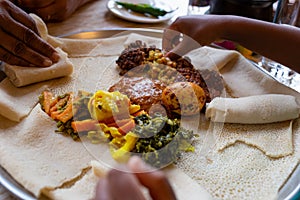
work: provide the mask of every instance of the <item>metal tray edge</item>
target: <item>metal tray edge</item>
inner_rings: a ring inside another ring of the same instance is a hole
[[[97,39],[116,36],[119,36],[123,34],[127,34],[131,32],[144,34],[148,36],[157,37],[162,37],[163,31],[162,29],[156,29],[134,28],[113,28],[109,29],[103,29],[85,30],[57,36],[57,37],[71,39]],[[298,164],[293,172],[286,182],[279,191],[278,196],[278,200],[300,200],[300,164]],[[16,197],[27,200],[34,200],[37,198],[23,187],[4,169],[0,166],[0,184],[9,191]],[[272,77],[268,71],[264,69],[257,64],[253,62],[251,62],[254,66],[262,70],[263,72]],[[294,178],[299,184],[293,187],[292,188]]]

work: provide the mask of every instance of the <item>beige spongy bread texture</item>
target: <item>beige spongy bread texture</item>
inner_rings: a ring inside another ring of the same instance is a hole
[[[276,159],[271,158],[265,155],[262,151],[255,147],[247,145],[243,143],[236,143],[220,152],[216,147],[214,141],[211,143],[210,148],[204,148],[204,144],[210,143],[211,138],[203,136],[205,139],[196,141],[195,145],[196,147],[195,152],[183,155],[180,161],[177,162],[177,167],[181,169],[207,190],[215,199],[226,199],[231,200],[250,199],[248,200],[256,199],[260,200],[275,199],[280,188],[299,161],[299,126],[295,132],[294,141],[298,141],[295,145],[296,152],[291,155]]]
[[[5,64],[4,67],[4,71],[9,79],[14,85],[14,86],[19,87],[26,86],[31,84],[40,82],[57,78],[71,75],[73,71],[73,63],[68,59],[67,54],[58,47],[56,49],[60,57],[59,62],[55,63],[49,67],[27,67]]]
[[[212,100],[207,107],[205,115],[212,121],[217,122],[231,123],[252,124],[261,124],[284,121],[298,118],[300,110],[295,97],[291,95],[277,94],[266,94],[262,95],[256,95],[244,97],[236,98],[228,98],[218,97]]]
[[[241,142],[253,147],[255,147],[271,158],[278,158],[290,155],[294,152],[293,137],[293,121],[285,121],[281,122],[267,124],[253,124],[249,125],[241,124],[218,124],[220,123],[214,125],[214,131],[210,134],[215,134],[216,140],[216,147],[219,151],[223,151],[226,148],[236,143]],[[272,145],[269,145],[271,141]]]

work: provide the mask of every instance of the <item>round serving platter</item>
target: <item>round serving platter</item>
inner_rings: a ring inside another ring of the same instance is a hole
[[[169,20],[174,16],[177,9],[173,8],[172,4],[170,5],[163,1],[159,2],[155,1],[158,7],[162,8],[166,8],[167,11],[172,11],[171,13],[167,13],[166,15],[158,17],[147,16],[144,14],[133,12],[118,5],[117,4],[115,0],[109,0],[107,3],[107,7],[109,11],[110,11],[116,16],[123,19],[134,22],[141,23],[159,23],[164,22]],[[148,3],[148,1],[142,1],[142,3]],[[134,3],[134,0],[133,2],[130,3]]]
[[[129,28],[117,28],[113,29],[109,29],[89,30],[80,32],[76,32],[58,36],[59,37],[73,39],[94,39],[107,38],[117,36],[125,35],[131,33],[135,33],[153,37],[162,38],[163,30],[159,29],[151,29]],[[37,199],[30,192],[23,187],[3,168],[2,168],[0,164],[0,188],[2,184],[2,186],[8,191],[17,199],[32,200]],[[289,178],[279,191],[277,200],[300,200],[300,165],[299,163]],[[253,65],[261,70],[270,76],[277,80],[279,80],[278,78],[265,69],[261,67],[259,63],[257,63],[250,61]],[[1,195],[0,193],[0,200],[2,200]],[[220,47],[214,46],[218,49]],[[0,71],[1,73],[1,66]]]

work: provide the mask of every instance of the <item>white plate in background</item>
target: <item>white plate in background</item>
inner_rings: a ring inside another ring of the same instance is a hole
[[[109,0],[107,4],[107,7],[109,11],[110,11],[116,16],[129,21],[143,23],[160,23],[168,20],[172,18],[176,12],[177,8],[171,5],[166,3],[166,1],[162,1],[144,0],[125,0],[129,3],[144,3],[149,4],[155,7],[157,7],[163,9],[167,11],[175,10],[174,12],[168,13],[164,16],[160,16],[157,18],[149,15],[149,16],[135,12],[132,12],[115,3],[115,0]],[[126,2],[122,0],[121,0],[119,1],[124,2]]]

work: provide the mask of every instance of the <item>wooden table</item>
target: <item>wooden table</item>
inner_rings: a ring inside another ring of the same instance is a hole
[[[177,0],[176,2],[178,5],[178,9],[175,16],[170,20],[165,22],[152,24],[137,23],[124,20],[119,18],[115,16],[107,9],[106,5],[108,0],[96,0],[96,1],[89,3],[83,7],[76,11],[76,13],[66,20],[60,23],[51,23],[47,24],[50,35],[57,36],[70,33],[84,31],[103,29],[112,28],[158,28],[162,29],[166,27],[174,21],[178,16],[187,14],[188,0]],[[172,4],[175,2],[172,0],[164,0],[165,2],[168,1]]]

